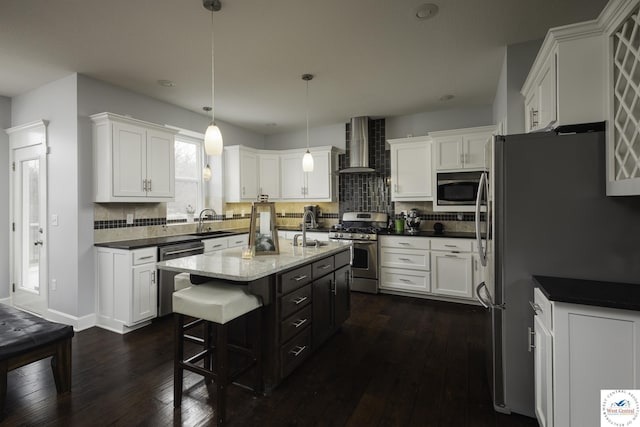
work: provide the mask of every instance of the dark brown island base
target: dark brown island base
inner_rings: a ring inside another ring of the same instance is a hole
[[[340,328],[350,314],[351,252],[349,243],[333,242],[317,247],[292,247],[290,243],[285,241],[278,255],[256,256],[250,259],[242,259],[242,248],[233,248],[208,254],[198,255],[158,263],[158,268],[191,274],[195,282],[206,279],[248,287],[250,293],[261,296],[263,305],[262,312],[263,372],[265,389],[267,393],[276,386]],[[238,319],[230,328],[230,340],[242,344],[246,343],[244,319]]]

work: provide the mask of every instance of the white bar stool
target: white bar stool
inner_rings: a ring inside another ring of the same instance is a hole
[[[216,384],[216,399],[217,425],[223,425],[225,419],[226,387],[251,369],[255,369],[256,382],[252,390],[258,395],[263,392],[261,341],[261,309],[262,303],[259,297],[248,292],[246,286],[228,284],[213,280],[201,284],[188,286],[174,292],[172,300],[175,320],[174,331],[175,354],[174,359],[174,408],[181,407],[184,369],[203,376],[206,382],[213,380]],[[246,315],[251,316],[247,323],[248,329],[253,329],[248,334],[251,343],[249,348],[230,344],[228,340],[228,326],[230,322]],[[232,373],[229,364],[229,351],[249,355],[249,362]],[[203,346],[202,350],[185,360],[184,349],[184,340],[195,342]],[[205,325],[203,339],[189,335],[185,331],[201,323]],[[175,279],[175,286],[186,286],[186,281]],[[185,325],[185,316],[194,317],[195,321]],[[212,329],[215,330],[215,346],[212,340]],[[203,362],[201,367],[198,362]]]

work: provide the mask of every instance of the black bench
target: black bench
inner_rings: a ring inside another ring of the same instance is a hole
[[[71,390],[71,340],[74,334],[72,326],[65,325],[48,321],[6,305],[0,303],[0,420],[2,418],[7,389],[7,372],[12,370],[47,357],[52,356],[51,365],[58,394]]]

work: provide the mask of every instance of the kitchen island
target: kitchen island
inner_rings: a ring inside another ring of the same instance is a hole
[[[339,329],[342,324],[349,316],[350,304],[351,259],[350,242],[324,242],[320,247],[293,247],[291,240],[281,240],[280,253],[256,256],[250,259],[242,259],[242,248],[234,248],[161,262],[156,265],[158,269],[190,273],[194,282],[201,281],[203,277],[224,283],[248,287],[248,291],[261,297],[263,303],[262,314],[265,391],[272,389],[306,359],[310,354]],[[241,324],[237,331],[244,330]]]

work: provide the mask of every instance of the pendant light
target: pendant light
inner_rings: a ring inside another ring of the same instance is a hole
[[[205,145],[205,152],[204,154],[206,159],[207,159],[205,168],[203,170],[203,180],[206,182],[210,181],[212,176],[212,171],[209,164],[208,159],[209,155],[207,152],[206,147],[206,143]],[[203,110],[208,113],[210,110],[211,112],[211,107],[203,107]]]
[[[303,157],[302,163],[303,171],[306,172],[312,172],[314,168],[314,163],[313,158],[309,150],[309,108],[308,104],[309,94],[309,81],[313,79],[314,76],[311,74],[303,74],[302,78],[306,83],[306,134],[307,150]]]
[[[214,67],[214,29],[213,20],[214,12],[221,10],[221,4],[219,0],[203,0],[203,6],[207,9],[211,11],[211,94],[211,122],[206,130],[204,139],[205,151],[207,155],[221,155],[223,151],[223,142],[220,130],[215,122],[214,96],[215,92],[214,78],[215,74]]]

